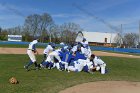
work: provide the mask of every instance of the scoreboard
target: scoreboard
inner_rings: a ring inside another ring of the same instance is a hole
[[[22,41],[22,35],[8,35],[8,41]]]

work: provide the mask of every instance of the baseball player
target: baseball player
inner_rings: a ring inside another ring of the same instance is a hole
[[[73,67],[72,65],[70,66],[68,66],[68,72],[72,71],[77,72],[83,71],[82,70],[86,64],[86,62],[81,59],[76,60],[78,61],[74,61]]]
[[[44,60],[46,61],[41,64],[44,65],[48,65],[49,63],[48,69],[52,69],[51,68],[56,66],[59,71],[60,68],[59,63],[60,61],[61,63],[60,52],[62,50],[58,49],[54,51],[53,51],[50,53],[49,54],[46,60]],[[57,60],[58,62],[54,62]],[[55,59],[56,59],[56,60],[55,61]]]
[[[84,54],[83,52],[82,54],[81,45],[78,45],[77,47],[77,51],[75,53],[75,58],[74,59],[75,61],[79,59],[83,59],[86,60],[87,59]]]
[[[45,48],[43,52],[44,54],[44,59],[46,59],[49,53],[53,51],[55,47],[53,43],[51,42],[49,43],[48,44],[46,48]]]
[[[45,67],[41,64],[44,64],[44,62],[48,56],[50,52],[54,51],[55,47],[55,45],[51,42],[49,43],[48,43],[47,47],[44,49],[43,54],[44,52],[44,57],[40,65],[38,66],[41,67]]]
[[[70,62],[72,57],[72,53],[70,53],[70,51],[66,49],[65,50],[62,55],[62,62],[61,60],[60,65],[61,69],[65,69],[65,72],[67,70],[68,66],[68,65]]]
[[[29,45],[28,50],[27,48],[27,53],[30,59],[30,62],[26,65],[23,67],[28,71],[29,70],[28,67],[34,63],[35,64],[35,68],[38,69],[38,66],[36,60],[35,53],[39,54],[38,53],[38,51],[36,49],[36,45],[38,42],[38,40],[36,39],[32,41]]]
[[[86,38],[83,38],[83,41],[81,43],[85,48],[88,44],[88,40],[87,42]]]
[[[77,48],[78,44],[76,42],[72,47],[71,52],[72,50],[73,54],[77,51]]]
[[[91,57],[91,53],[92,53],[90,48],[87,44],[85,47],[81,47],[81,52],[86,56],[84,57],[90,58]]]
[[[96,56],[93,54],[91,56],[92,61],[93,59],[94,65],[95,66],[97,71],[101,70],[101,74],[105,74],[105,70],[106,64],[103,60],[100,59],[100,57]]]

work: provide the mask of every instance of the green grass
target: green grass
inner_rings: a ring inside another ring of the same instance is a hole
[[[140,59],[121,58],[111,57],[101,57],[107,64],[107,68],[109,69],[109,73],[104,75],[102,75],[98,72],[96,72],[93,74],[89,74],[84,72],[76,73],[72,72],[70,73],[58,71],[55,69],[51,70],[43,69],[38,71],[34,70],[27,72],[23,68],[23,67],[28,61],[28,56],[26,55],[21,55],[1,54],[0,57],[0,93],[58,93],[59,91],[64,89],[68,87],[74,86],[74,85],[83,83],[87,82],[115,80],[130,81],[140,81],[140,72],[139,74],[140,68]],[[15,77],[19,80],[19,84],[15,85],[9,84],[8,79],[13,76]],[[41,61],[42,56],[40,55],[41,56],[37,56],[38,60],[38,62],[42,62]],[[34,64],[33,66],[30,68],[34,68]]]

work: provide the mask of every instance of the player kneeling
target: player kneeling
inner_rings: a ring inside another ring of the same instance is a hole
[[[91,56],[91,61],[93,61],[95,68],[93,69],[94,71],[96,67],[96,71],[99,71],[100,69],[101,73],[101,74],[105,74],[106,72],[106,64],[102,59],[101,61],[100,57],[96,56],[93,54]]]

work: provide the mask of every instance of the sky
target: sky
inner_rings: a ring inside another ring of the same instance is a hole
[[[114,32],[119,31],[115,29],[120,29],[122,24],[122,29],[123,33],[135,32],[136,34],[139,30],[140,12],[140,0],[0,0],[0,27],[4,28],[8,28],[18,26],[22,26],[24,23],[25,18],[29,15],[34,14],[38,14],[49,13],[52,17],[55,23],[60,25],[64,23],[71,22],[81,25],[79,26],[86,31],[105,32]]]

